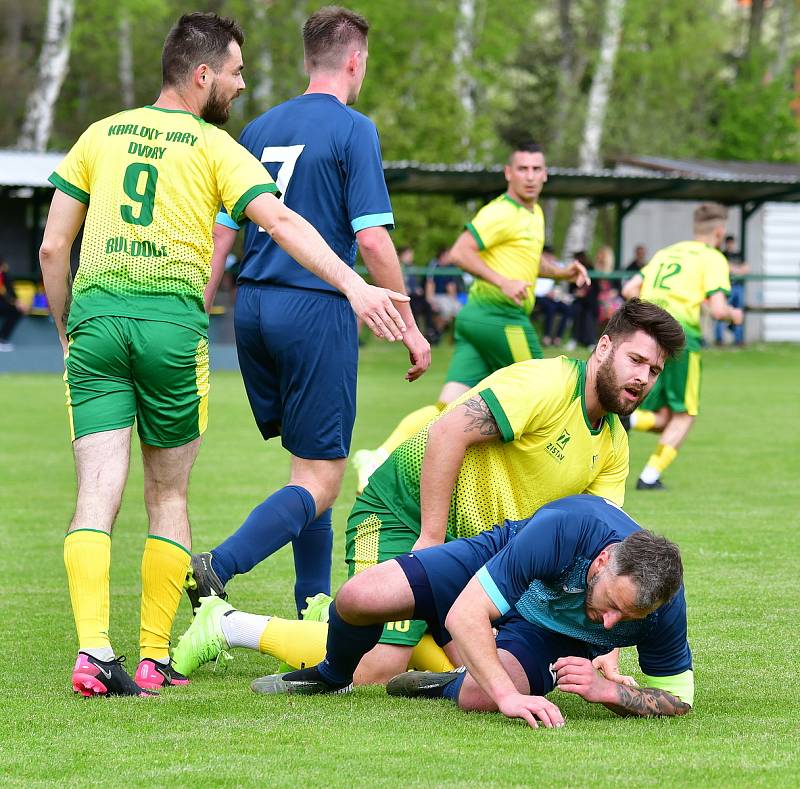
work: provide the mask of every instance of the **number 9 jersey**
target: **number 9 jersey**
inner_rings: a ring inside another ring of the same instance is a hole
[[[203,306],[203,292],[210,275],[213,222],[221,203],[235,219],[241,219],[248,203],[259,194],[278,190],[263,166],[225,132],[187,112],[145,107],[119,113],[90,125],[49,179],[57,189],[88,205],[78,270],[73,287],[73,302],[69,317],[68,333],[88,318],[107,315],[167,321],[204,332],[208,325]]]
[[[684,241],[672,245],[657,252],[641,272],[643,280],[640,297],[665,309],[679,322],[685,331],[688,351],[699,350],[701,344],[700,307],[703,301],[717,291],[729,293],[730,289],[729,267],[726,259],[720,251],[704,243],[696,241]]]

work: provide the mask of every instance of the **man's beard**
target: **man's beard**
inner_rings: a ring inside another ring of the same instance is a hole
[[[644,397],[645,391],[643,387],[637,400],[631,401],[623,400],[620,385],[613,366],[615,351],[612,351],[608,358],[598,366],[596,385],[597,395],[601,406],[605,411],[624,416],[630,415],[640,404]]]
[[[207,100],[201,111],[201,116],[206,122],[217,125],[221,125],[227,122],[230,112],[232,100],[224,101],[215,84],[212,84]]]

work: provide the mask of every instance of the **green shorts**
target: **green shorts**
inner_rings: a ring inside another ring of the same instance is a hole
[[[348,519],[346,534],[346,557],[349,577],[380,562],[388,560],[411,551],[419,535],[390,512],[387,506],[371,492],[369,486],[357,497]],[[379,643],[414,647],[420,641],[427,628],[426,622],[418,620],[403,620],[386,624]]]
[[[135,420],[142,443],[158,447],[182,446],[200,436],[206,429],[209,385],[208,340],[195,330],[172,323],[115,316],[91,317],[81,323],[69,334],[69,348],[65,363],[66,396],[72,440],[94,433],[132,426]]]
[[[666,406],[674,413],[686,413],[691,416],[698,415],[701,378],[701,352],[685,349],[676,359],[669,359],[665,362],[663,371],[650,392],[641,405],[642,409],[656,411]]]
[[[471,387],[498,370],[511,364],[543,356],[537,334],[527,317],[521,313],[517,315],[508,312],[494,311],[468,303],[457,315],[455,323],[455,348],[446,377],[446,382],[457,382]]]

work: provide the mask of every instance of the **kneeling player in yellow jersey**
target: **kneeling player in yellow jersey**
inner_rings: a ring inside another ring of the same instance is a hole
[[[681,351],[684,333],[671,315],[654,305],[634,299],[614,314],[588,362],[559,358],[521,362],[494,373],[456,401],[444,413],[398,447],[374,475],[352,509],[347,527],[346,554],[350,575],[396,556],[455,538],[473,536],[500,522],[530,517],[542,505],[563,496],[590,492],[622,506],[628,469],[628,441],[617,414],[629,415],[641,402],[662,371],[665,360]],[[245,638],[223,637],[218,623],[225,610],[202,612],[175,652],[176,665],[188,671],[219,653],[226,643],[257,648],[290,661],[279,642],[290,637],[285,620],[252,620]],[[406,668],[426,628],[425,623],[409,620],[387,624],[378,646],[363,658],[354,677],[357,684],[383,683]],[[313,665],[323,647],[324,632],[315,621],[292,623],[292,638],[307,638],[308,655],[294,654],[294,663]],[[458,654],[447,653],[452,665],[459,665]]]
[[[530,319],[534,304],[534,287],[538,276],[574,281],[578,286],[589,282],[586,270],[577,260],[564,269],[556,266],[552,260],[542,256],[545,233],[543,213],[537,201],[548,176],[544,155],[538,144],[529,141],[512,150],[504,171],[508,186],[506,192],[483,206],[461,234],[443,262],[459,266],[477,278],[470,289],[467,303],[457,316],[455,323],[455,349],[437,405],[427,405],[407,415],[377,450],[361,450],[354,455],[353,462],[358,474],[358,494],[364,489],[370,476],[402,442],[413,435],[452,402],[492,373],[513,363],[543,357],[539,341]]]
[[[630,426],[635,430],[661,432],[661,438],[655,451],[650,457],[637,482],[638,490],[659,490],[665,488],[660,479],[662,472],[673,462],[698,413],[701,373],[700,351],[701,347],[700,306],[707,299],[710,313],[715,320],[728,321],[740,326],[743,319],[743,310],[729,306],[727,299],[730,290],[729,267],[726,259],[718,248],[725,234],[728,211],[723,205],[707,203],[699,206],[694,213],[694,240],[674,244],[659,251],[643,269],[624,286],[623,294],[626,299],[639,297],[662,307],[677,319],[683,328],[687,339],[683,353],[666,363],[663,374],[640,409],[631,415]]]

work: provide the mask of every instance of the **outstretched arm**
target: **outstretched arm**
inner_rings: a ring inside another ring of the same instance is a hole
[[[210,313],[218,289],[224,274],[226,260],[235,242],[237,231],[219,223],[215,223],[213,230],[214,247],[211,262],[211,275],[204,292],[204,301],[206,312]]]
[[[318,277],[343,293],[348,299],[355,313],[377,337],[391,341],[402,340],[406,325],[392,302],[408,302],[408,295],[369,285],[333,252],[310,223],[282,203],[273,194],[260,194],[247,205],[245,212],[249,219],[265,229],[280,246],[295,260]]]
[[[421,529],[420,536],[414,546],[414,550],[444,543],[452,494],[467,448],[473,444],[500,440],[500,431],[488,406],[480,395],[475,395],[433,423],[429,429],[428,440],[422,465],[420,483]]]
[[[498,655],[491,623],[500,617],[500,613],[477,579],[473,577],[454,603],[447,616],[445,626],[451,635],[467,670],[486,694],[495,702],[499,711],[508,717],[523,718],[532,728],[538,728],[538,721],[548,728],[564,726],[564,719],[558,707],[544,697],[521,694],[503,666]]]

